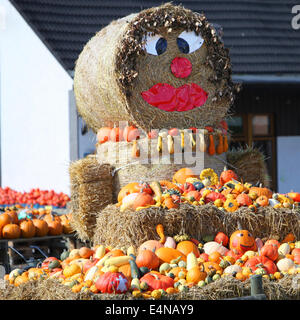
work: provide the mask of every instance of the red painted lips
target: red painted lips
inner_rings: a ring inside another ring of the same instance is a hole
[[[178,88],[174,88],[174,87],[166,83],[158,83],[152,87],[148,90],[141,93],[144,100],[151,105],[165,111],[170,112],[176,111],[181,112],[191,110],[198,107],[202,106],[206,101],[209,94],[205,91],[198,85],[194,83],[184,85]]]

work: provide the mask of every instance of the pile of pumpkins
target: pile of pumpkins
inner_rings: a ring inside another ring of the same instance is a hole
[[[201,288],[224,277],[233,278],[244,281],[256,273],[272,281],[283,278],[286,274],[293,275],[300,273],[300,241],[296,241],[295,236],[291,233],[285,236],[284,240],[280,242],[275,239],[269,239],[263,243],[261,239],[255,238],[246,230],[237,230],[229,237],[220,231],[215,236],[207,236],[199,241],[184,234],[171,237],[165,235],[163,226],[159,224],[156,228],[160,240],[149,240],[140,245],[136,250],[132,247],[125,249],[106,247],[102,245],[96,245],[91,248],[83,247],[69,251],[63,251],[60,258],[50,257],[44,260],[41,267],[31,268],[26,271],[16,269],[3,277],[11,284],[17,286],[28,281],[52,278],[56,279],[75,293],[86,292],[97,294],[130,294],[137,298],[150,298],[159,299],[169,294],[189,291],[191,287]]]
[[[167,209],[178,208],[181,203],[189,203],[196,206],[199,206],[211,203],[218,208],[226,212],[234,212],[241,207],[248,207],[252,212],[256,212],[259,207],[271,206],[274,208],[294,208],[299,206],[300,200],[300,193],[296,192],[292,192],[285,194],[274,193],[268,188],[264,187],[260,184],[255,185],[239,182],[236,174],[233,170],[229,170],[225,167],[219,177],[211,168],[204,169],[198,177],[191,168],[182,168],[174,174],[171,181],[166,180],[147,182],[133,182],[126,185],[119,192],[117,205],[121,212],[128,210],[133,210],[138,211],[145,208],[154,207],[162,207]]]
[[[0,238],[7,239],[42,237],[49,235],[51,236],[63,234],[69,234],[73,232],[72,228],[70,225],[70,221],[72,214],[70,213],[59,215],[54,214],[51,209],[27,209],[17,205],[18,206],[6,207],[4,212],[0,213]]]

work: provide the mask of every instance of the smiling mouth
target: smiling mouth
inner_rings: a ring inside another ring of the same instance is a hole
[[[254,246],[252,245],[250,246],[240,245],[241,247],[246,248],[252,248]]]
[[[179,112],[188,111],[201,106],[205,103],[208,97],[208,93],[204,90],[198,85],[194,83],[184,85],[178,88],[174,88],[173,86],[166,83],[158,83],[150,88],[150,89],[141,93],[142,97],[145,101],[151,105],[160,109],[168,112],[172,112],[176,111]]]

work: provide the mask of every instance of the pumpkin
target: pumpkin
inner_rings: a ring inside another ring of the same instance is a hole
[[[43,237],[47,235],[48,233],[48,225],[46,221],[39,219],[32,219],[32,223],[34,224],[36,232],[36,236],[39,237]]]
[[[234,199],[227,199],[224,203],[224,207],[226,211],[231,212],[235,212],[239,207],[239,206],[238,202]]]
[[[160,180],[159,183],[164,190],[169,190],[173,189],[179,192],[180,193],[182,193],[183,189],[178,186],[174,183],[170,182],[172,181],[164,180]]]
[[[175,267],[170,270],[169,273],[173,274],[175,277],[178,277],[180,272],[182,272],[186,274],[188,272],[186,268],[182,267],[178,267],[180,266],[176,267]]]
[[[218,252],[222,255],[226,255],[226,254],[228,251],[228,249],[221,244],[214,241],[210,241],[210,242],[205,243],[203,247],[204,252],[209,255],[212,253],[217,251]]]
[[[132,126],[128,126],[124,128],[123,133],[123,139],[128,142],[132,142],[133,141],[139,139],[140,135],[140,132],[136,127]]]
[[[261,248],[260,253],[261,256],[264,256],[268,258],[273,261],[275,261],[278,257],[278,249],[276,245],[268,244],[270,245],[265,245]]]
[[[159,259],[154,252],[153,252],[149,250],[142,250],[138,255],[136,258],[136,263],[139,268],[144,267],[146,267],[150,269],[150,270],[157,269],[159,265]]]
[[[174,286],[174,280],[170,277],[156,273],[150,272],[143,276],[140,280],[141,284],[143,282],[147,283],[148,287],[148,290],[151,291],[161,289],[166,290],[169,288]]]
[[[68,218],[66,214],[62,215],[61,216],[61,221],[63,228],[63,233],[65,234],[69,234],[74,232],[74,231],[70,224],[70,219]]]
[[[288,258],[282,258],[284,259],[280,259],[277,263],[277,267],[279,271],[282,271],[287,272],[287,271],[295,266],[295,264],[293,260]]]
[[[264,256],[255,256],[253,257],[248,259],[245,264],[244,266],[246,267],[250,267],[253,273],[256,269],[261,268],[265,269],[268,274],[274,274],[277,270],[276,264],[271,260]]]
[[[176,249],[164,247],[161,247],[155,251],[155,253],[160,260],[160,263],[165,262],[169,263],[173,260],[177,258],[181,257],[181,260],[186,261],[186,257],[183,253]]]
[[[78,254],[79,252],[80,257],[86,259],[90,258],[94,253],[94,250],[91,249],[87,247],[84,246],[80,248]]]
[[[256,203],[260,206],[264,207],[269,205],[269,198],[267,196],[263,195],[259,196],[256,200]]]
[[[244,253],[249,250],[256,251],[257,247],[256,248],[256,243],[254,238],[249,231],[245,230],[237,230],[231,235],[230,239],[229,248],[231,249],[235,249],[240,252]]]
[[[286,235],[282,242],[282,243],[289,242],[294,242],[296,239],[294,234],[292,233],[290,233]]]
[[[18,238],[21,236],[21,230],[19,226],[20,225],[14,224],[6,224],[2,229],[2,234],[3,238],[7,239],[11,239]]]
[[[48,224],[48,234],[51,235],[58,235],[62,234],[63,230],[63,227],[60,221],[54,219],[51,221],[47,222]]]
[[[133,204],[135,200],[139,194],[140,193],[133,193],[126,195],[122,200],[122,202],[117,203],[120,204],[120,212],[122,212],[126,210],[127,209],[131,209],[133,208]]]
[[[193,252],[197,259],[200,255],[200,253],[196,245],[191,241],[182,241],[178,243],[176,249],[181,252],[186,256],[191,252]]]
[[[121,201],[125,198],[124,197],[132,193],[139,193],[140,191],[140,187],[139,183],[135,182],[131,183],[130,183],[122,187],[118,194],[118,199],[117,197],[118,202],[123,202]]]
[[[254,193],[258,195],[259,196],[265,196],[269,199],[272,198],[273,193],[272,192],[270,189],[262,187],[251,187],[249,190],[249,194],[252,193]]]
[[[11,223],[16,224],[18,224],[19,220],[18,219],[18,215],[16,211],[6,211],[6,212],[11,218]],[[0,224],[1,226],[1,222]]]
[[[240,206],[248,206],[252,205],[252,200],[246,193],[243,193],[239,194],[236,198],[236,200]]]
[[[63,270],[63,275],[67,278],[74,276],[76,274],[81,273],[82,269],[81,268],[78,264],[74,263],[74,264],[67,265]]]
[[[298,192],[291,192],[286,195],[291,198],[294,202],[300,202],[300,193]]]
[[[114,142],[118,142],[122,140],[123,140],[123,131],[122,129],[118,127],[115,127],[111,129],[109,138],[110,138],[109,140]]]
[[[222,232],[218,232],[214,239],[214,241],[220,244],[221,244],[226,247],[229,241],[229,237],[224,233]]]
[[[186,199],[187,199],[192,202],[197,201],[199,201],[201,197],[201,193],[200,192],[195,190],[196,191],[189,191],[186,195]]]
[[[105,256],[110,258],[115,257],[125,256],[125,254],[123,250],[119,249],[112,249],[112,250],[106,253]]]
[[[210,260],[208,261],[219,263],[221,262],[221,259],[222,255],[217,251],[214,252],[210,254],[208,259]]]
[[[187,178],[197,178],[197,176],[192,169],[188,168],[181,168],[174,174],[172,179],[173,183],[183,184],[185,183]]]
[[[213,191],[211,192],[207,195],[205,197],[205,203],[215,202],[217,200],[222,200],[224,202],[226,201],[226,197],[221,193]]]
[[[142,244],[141,245],[138,250],[138,254],[141,250],[149,250],[154,251],[154,252],[160,248],[164,247],[163,246],[163,244],[156,240],[149,240],[147,241]]]
[[[102,144],[103,143],[107,141],[109,141],[111,132],[112,129],[109,127],[102,127],[104,128],[100,128],[97,133],[97,138],[98,142]]]
[[[238,176],[236,174],[233,170],[228,170],[226,166],[225,166],[223,171],[221,172],[220,177],[220,184],[223,185],[228,182],[232,180],[233,179],[238,180]]]
[[[188,271],[186,275],[186,279],[187,283],[191,283],[195,285],[196,284],[200,281],[205,279],[207,275],[208,274],[204,271],[204,267],[202,264],[200,267],[196,266],[192,268],[189,270]]]
[[[155,203],[153,196],[145,192],[142,192],[138,194],[133,202],[132,208],[135,210],[139,207],[144,207],[150,205],[154,205]]]
[[[292,251],[292,255],[297,256],[295,255],[300,255],[300,248],[294,248]]]
[[[129,288],[129,282],[127,278],[125,277],[123,273],[119,272],[112,272],[108,271],[99,277],[95,283],[96,286],[99,291],[103,293],[117,293],[121,294],[127,292]]]
[[[1,214],[0,215],[0,229],[4,227],[5,225],[13,223],[12,222],[12,217],[7,213],[3,213]]]
[[[266,241],[265,244],[265,245],[269,245],[269,244],[277,246],[277,250],[280,246],[280,242],[278,240],[272,239],[270,239]]]
[[[210,261],[206,262],[203,263],[203,264],[205,271],[205,272],[209,273],[211,270],[216,269],[214,270],[218,271],[222,272],[224,270],[218,265],[220,264]]]
[[[164,205],[162,206],[168,209],[177,208],[179,207],[179,203],[175,201],[172,197],[169,197],[165,198],[162,205]]]

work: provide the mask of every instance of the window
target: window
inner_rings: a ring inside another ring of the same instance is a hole
[[[277,184],[276,169],[277,165],[276,158],[276,140],[274,126],[274,116],[270,112],[265,114],[238,114],[233,116],[229,119],[227,119],[228,125],[232,135],[230,144],[230,148],[247,148],[247,146],[252,146],[262,151],[266,158],[266,163],[269,175],[271,179],[271,186],[273,190],[277,190]]]

